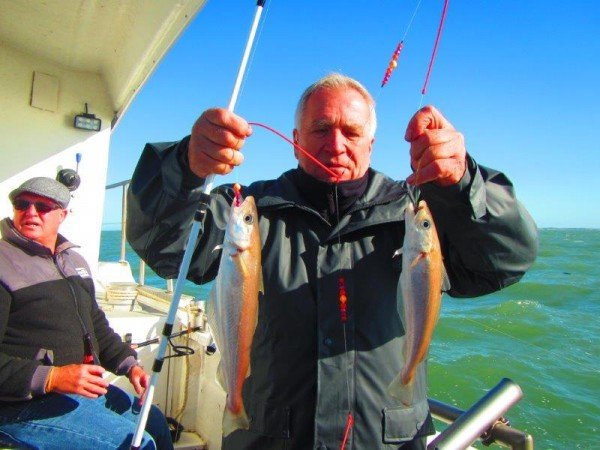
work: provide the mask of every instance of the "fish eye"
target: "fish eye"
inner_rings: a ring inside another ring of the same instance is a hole
[[[253,222],[253,216],[249,214],[246,214],[243,219],[245,224],[252,224]]]
[[[424,220],[422,223],[423,228],[426,229],[430,228],[431,225],[429,220]]]

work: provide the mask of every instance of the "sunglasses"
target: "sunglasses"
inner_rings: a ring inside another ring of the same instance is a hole
[[[48,203],[41,201],[31,201],[23,199],[15,199],[12,204],[15,210],[22,211],[28,210],[30,206],[33,205],[38,213],[44,214],[57,209],[63,209],[60,205]]]

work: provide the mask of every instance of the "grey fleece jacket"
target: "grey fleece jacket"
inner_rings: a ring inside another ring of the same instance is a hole
[[[93,347],[102,365],[107,369],[118,374],[125,374],[136,364],[135,353],[110,327],[104,314],[99,308],[95,299],[93,283],[89,266],[81,255],[72,249],[76,246],[59,234],[55,254],[46,247],[22,236],[16,229],[10,219],[6,218],[0,224],[2,235],[0,242],[0,401],[26,400],[43,394],[47,376],[52,365],[59,366],[82,363],[85,353],[83,336],[87,332],[91,333]]]

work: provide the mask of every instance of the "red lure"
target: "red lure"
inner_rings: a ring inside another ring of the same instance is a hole
[[[402,40],[397,46],[395,50],[387,68],[381,84],[381,87],[385,86],[389,80],[393,71],[397,67],[398,63],[397,62],[404,45]]]

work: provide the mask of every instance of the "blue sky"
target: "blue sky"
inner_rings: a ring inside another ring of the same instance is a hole
[[[600,27],[600,2],[593,0],[510,0],[496,1],[452,0],[450,4],[442,38],[424,104],[434,104],[465,137],[467,149],[478,163],[504,171],[515,184],[516,192],[541,227],[600,227]],[[372,166],[399,180],[409,176],[408,144],[403,139],[406,124],[421,102],[421,92],[444,0],[423,0],[406,39],[399,65],[385,88],[379,86],[392,53],[403,35],[419,0],[327,0],[316,2],[268,0],[259,34],[235,111],[250,121],[264,122],[291,137],[295,104],[303,89],[318,78],[336,70],[358,79],[371,91],[377,102],[378,126]],[[130,178],[145,143],[177,140],[188,134],[195,119],[206,107],[227,106],[255,10],[254,0],[210,0],[154,72],[112,135],[109,165],[108,184]],[[217,177],[215,183],[236,181],[245,184],[258,179],[273,178],[296,164],[290,144],[257,127],[244,148],[245,164],[228,177]],[[120,221],[120,190],[106,195],[104,224]]]

